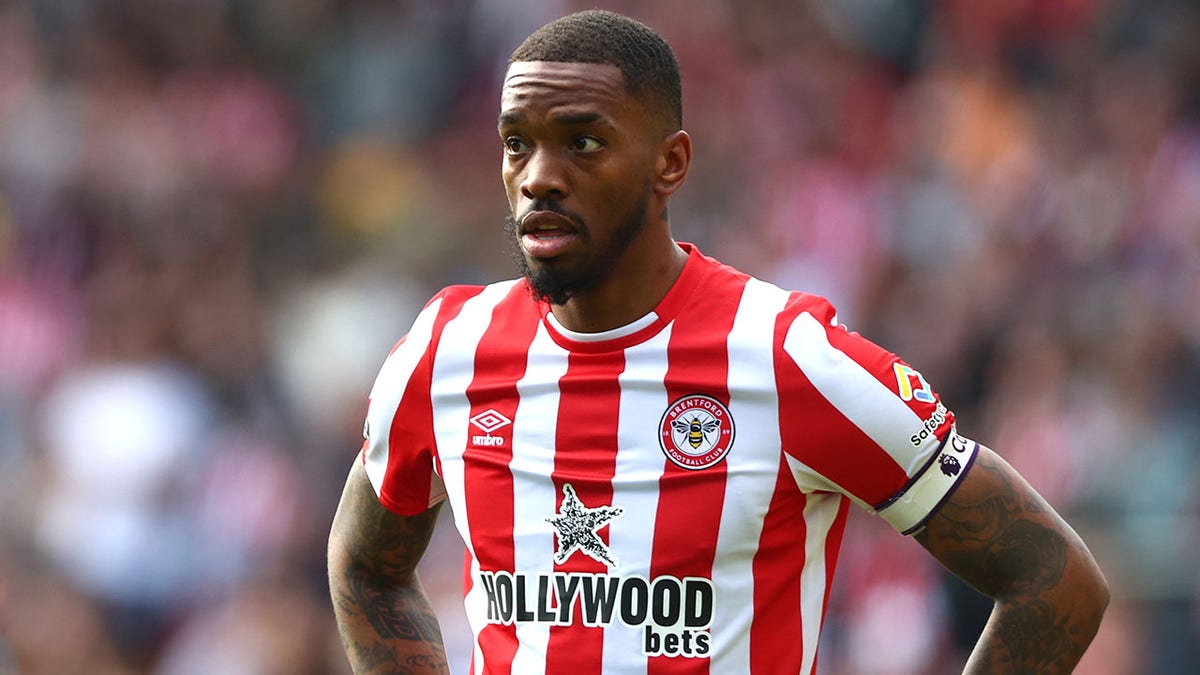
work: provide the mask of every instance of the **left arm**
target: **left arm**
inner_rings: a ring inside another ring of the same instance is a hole
[[[1069,673],[1084,653],[1096,633],[1110,596],[1107,583],[1086,545],[1074,531],[1015,470],[992,451],[980,445],[977,459],[953,494],[915,538],[949,570],[995,601],[995,608],[963,672],[970,673]]]

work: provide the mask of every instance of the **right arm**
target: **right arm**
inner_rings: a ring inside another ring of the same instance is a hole
[[[1108,584],[1093,557],[1081,538],[1010,465],[990,450],[980,445],[977,458],[959,485],[916,537],[946,568],[995,601],[995,607],[967,663],[964,673],[1071,673],[1097,633],[1110,596]]]
[[[388,510],[379,501],[360,461],[355,461],[351,469],[331,529],[328,548],[328,567],[330,590],[341,640],[355,673],[401,675],[449,675],[438,621],[416,577],[416,567],[428,544],[434,528],[440,504],[414,516],[402,516]]]

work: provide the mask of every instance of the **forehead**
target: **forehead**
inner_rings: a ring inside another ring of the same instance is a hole
[[[615,66],[607,64],[531,61],[511,63],[506,75],[501,94],[501,122],[538,112],[549,113],[591,112],[613,114],[637,103],[627,91],[621,71]]]

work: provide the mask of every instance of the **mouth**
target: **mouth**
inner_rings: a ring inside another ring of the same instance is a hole
[[[579,237],[578,230],[569,217],[555,211],[533,211],[528,213],[521,219],[518,231],[520,235],[522,248],[530,256],[536,258],[550,258],[559,255]]]
[[[529,211],[520,221],[519,233],[523,236],[532,235],[536,236],[544,234],[549,235],[553,233],[573,233],[576,229],[574,224],[569,217],[559,212],[550,210]]]

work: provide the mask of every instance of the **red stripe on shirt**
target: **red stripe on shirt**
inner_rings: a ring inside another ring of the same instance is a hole
[[[671,574],[681,578],[689,576],[711,578],[726,487],[727,465],[724,459],[709,467],[696,470],[684,468],[664,457],[664,471],[659,480],[659,499],[655,525],[655,541],[651,561],[651,578]],[[668,369],[664,381],[669,405],[688,395],[706,395],[729,406],[728,378],[729,364],[727,341],[713,336],[726,336],[730,332],[747,277],[743,276],[709,274],[704,285],[691,294],[691,306],[675,317],[668,347]],[[698,671],[696,660],[676,657],[658,656],[648,658],[648,675]],[[678,532],[689,532],[687,550],[665,550],[656,543],[665,540],[681,541]],[[729,453],[738,452],[736,434]],[[710,288],[715,283],[729,286],[718,290]],[[704,383],[722,383],[715,387]]]
[[[436,462],[436,441],[433,429],[433,416],[430,392],[432,354],[436,353],[440,336],[446,324],[458,315],[465,300],[479,293],[481,289],[457,287],[445,290],[428,303],[427,307],[440,297],[443,301],[432,327],[430,341],[423,356],[405,386],[405,390],[391,420],[388,435],[387,467],[379,495],[381,503],[390,510],[406,515],[413,515],[428,510],[432,475],[429,473]],[[408,339],[407,334],[393,348],[393,352]]]
[[[780,455],[780,466],[770,505],[764,519],[762,532],[752,566],[754,582],[754,615],[750,635],[750,663],[752,672],[797,672],[803,661],[806,646],[803,642],[801,607],[801,574],[805,561],[805,541],[807,525],[804,519],[805,496],[798,490],[785,458]],[[778,639],[782,634],[790,637],[785,640]]]
[[[499,446],[473,447],[469,439],[482,432],[468,423],[468,446],[463,453],[465,501],[472,543],[481,571],[515,570],[513,478],[508,466],[512,458],[512,424],[495,431],[508,441]],[[473,379],[466,392],[471,408],[471,418],[492,409],[513,421],[519,399],[516,384],[526,372],[527,353],[539,325],[539,316],[522,297],[527,292],[522,284],[516,284],[494,310],[492,318],[477,347]],[[478,640],[483,653],[487,655],[487,672],[499,674],[510,673],[518,645],[515,625],[488,624],[480,632]],[[470,591],[464,583],[464,592]]]
[[[826,537],[825,558],[825,566],[826,574],[824,595],[820,620],[822,632],[825,619],[828,613],[833,582],[841,545],[847,522],[849,510],[849,500],[843,498],[834,521]],[[810,675],[817,673],[819,657],[819,652],[814,657],[813,666]],[[817,651],[818,645],[812,645],[813,650]]]
[[[810,312],[825,325],[828,318],[815,310],[806,301],[808,296],[797,295],[779,317],[776,331],[777,379],[779,398],[781,437],[792,444],[784,447],[785,451],[826,478],[870,505],[876,505],[891,497],[906,484],[908,478],[904,470],[885,451],[817,391],[801,369],[787,356],[782,344],[791,324],[801,312]]]
[[[574,352],[570,354],[567,371],[559,381],[560,397],[556,435],[556,450],[552,478],[557,492],[556,507],[562,508],[564,484],[570,484],[583,507],[587,509],[613,505],[613,480],[616,464],[620,393],[618,378],[625,366],[623,350],[595,353]],[[579,675],[600,675],[602,665],[604,627],[588,627],[577,621],[573,626],[551,626],[546,658],[546,672]],[[578,550],[562,563],[555,565],[555,571],[606,574],[610,571],[607,564]],[[597,532],[605,545],[609,543],[609,527],[606,523]]]

